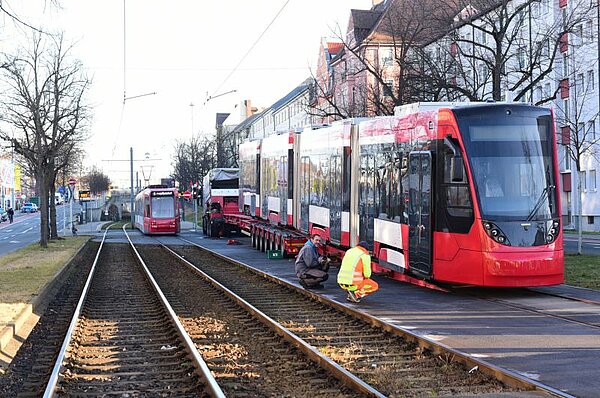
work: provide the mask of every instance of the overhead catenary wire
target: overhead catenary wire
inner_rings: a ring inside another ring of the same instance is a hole
[[[278,18],[291,0],[286,0],[285,2],[279,10],[274,17],[245,54],[231,71],[221,83],[214,91],[210,97],[215,96],[219,91],[231,77],[235,73],[246,58],[260,41],[269,29]]]

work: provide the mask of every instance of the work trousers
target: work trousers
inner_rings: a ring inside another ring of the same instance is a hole
[[[362,298],[377,291],[379,287],[377,283],[373,279],[366,278],[356,284],[352,285],[339,285],[344,289],[353,292],[358,298]]]
[[[319,269],[309,269],[298,277],[309,287],[317,286],[322,282],[327,280],[329,276],[327,272]]]

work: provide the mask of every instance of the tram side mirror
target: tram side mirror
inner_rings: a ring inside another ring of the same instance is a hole
[[[464,172],[463,174],[464,167],[463,158],[460,156],[453,156],[451,159],[451,172],[452,182],[462,182],[464,179]]]

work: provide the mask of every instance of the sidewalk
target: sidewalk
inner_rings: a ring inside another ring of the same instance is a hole
[[[190,221],[181,221],[181,230],[184,231],[193,231],[194,229],[194,222]],[[199,225],[197,228],[197,231],[201,232],[202,230],[202,229]]]
[[[110,222],[108,221],[102,221],[98,222],[92,222],[81,224],[75,224],[77,231],[77,235],[95,235],[101,231],[102,224],[103,225]],[[65,235],[69,236],[71,235],[71,231],[69,226],[64,230],[60,230],[58,235],[65,236]]]
[[[587,240],[600,241],[600,234],[588,234],[584,233],[583,232],[582,237],[583,240]],[[578,235],[576,231],[570,232],[572,231],[563,231],[564,235],[565,238],[572,239],[577,239]]]

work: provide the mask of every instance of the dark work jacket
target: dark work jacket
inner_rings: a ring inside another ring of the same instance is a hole
[[[319,263],[319,255],[317,250],[314,244],[309,239],[301,249],[298,254],[296,259],[295,266],[295,271],[297,276],[299,277],[305,273],[308,269],[312,268],[317,269],[321,269],[321,265]]]

